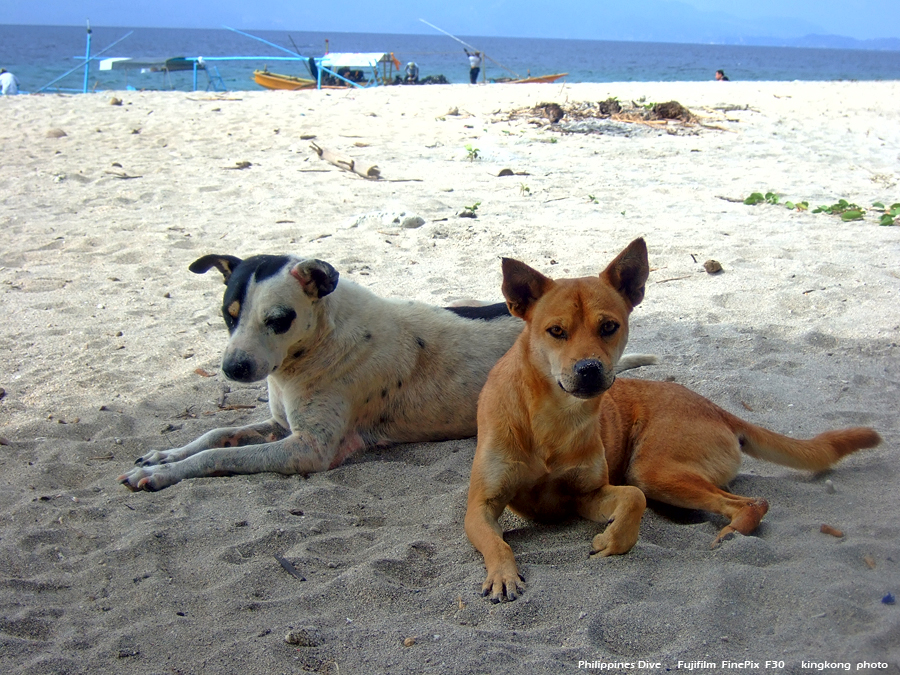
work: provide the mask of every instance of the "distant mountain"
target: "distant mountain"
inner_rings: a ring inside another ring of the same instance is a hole
[[[626,41],[773,46],[846,49],[900,50],[900,39],[890,38],[863,40],[828,34],[826,29],[810,20],[789,16],[769,16],[752,19],[740,18],[723,11],[705,11],[679,0],[643,0],[639,3],[595,2],[564,10],[540,0],[494,0],[490,4],[479,3],[477,8],[465,0],[430,9],[424,18],[457,35],[526,37]],[[401,11],[391,15],[394,31],[422,33],[423,25],[416,20],[419,12],[411,6],[408,13]],[[416,0],[394,0],[395,7],[409,3],[414,4]]]

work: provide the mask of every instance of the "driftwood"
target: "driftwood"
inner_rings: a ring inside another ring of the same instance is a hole
[[[310,146],[320,158],[339,168],[356,174],[364,178],[372,180],[376,180],[380,179],[380,171],[376,165],[365,167],[357,165],[356,160],[332,150],[318,146],[316,143],[311,143]]]

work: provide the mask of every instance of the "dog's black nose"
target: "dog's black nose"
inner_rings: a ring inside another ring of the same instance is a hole
[[[595,359],[582,359],[574,364],[573,369],[576,375],[579,377],[587,379],[599,379],[602,375],[603,369],[601,363]]]
[[[255,362],[250,354],[242,350],[235,350],[226,356],[222,366],[223,372],[229,379],[240,382],[251,382],[260,379],[256,376],[255,369]]]
[[[578,392],[584,394],[599,393],[603,387],[604,383],[604,370],[602,365],[597,359],[582,359],[574,364],[573,369],[576,382],[576,388]]]

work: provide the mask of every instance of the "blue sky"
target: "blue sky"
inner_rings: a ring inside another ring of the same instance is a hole
[[[839,35],[861,39],[900,37],[900,0],[639,0],[572,0],[563,4],[538,0],[488,0],[427,3],[413,0],[378,2],[354,0],[329,0],[325,2],[290,0],[114,0],[0,0],[0,22],[13,24],[82,25],[86,19],[99,26],[213,28],[227,25],[242,29],[427,34],[433,31],[417,20],[422,17],[452,33],[465,36],[479,35],[582,39],[609,39],[702,42],[743,35],[791,38],[813,33]]]

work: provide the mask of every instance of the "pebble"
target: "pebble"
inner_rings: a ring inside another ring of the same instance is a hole
[[[303,629],[289,631],[284,638],[286,643],[300,647],[314,647],[318,644],[313,635],[310,634],[310,631]]]

